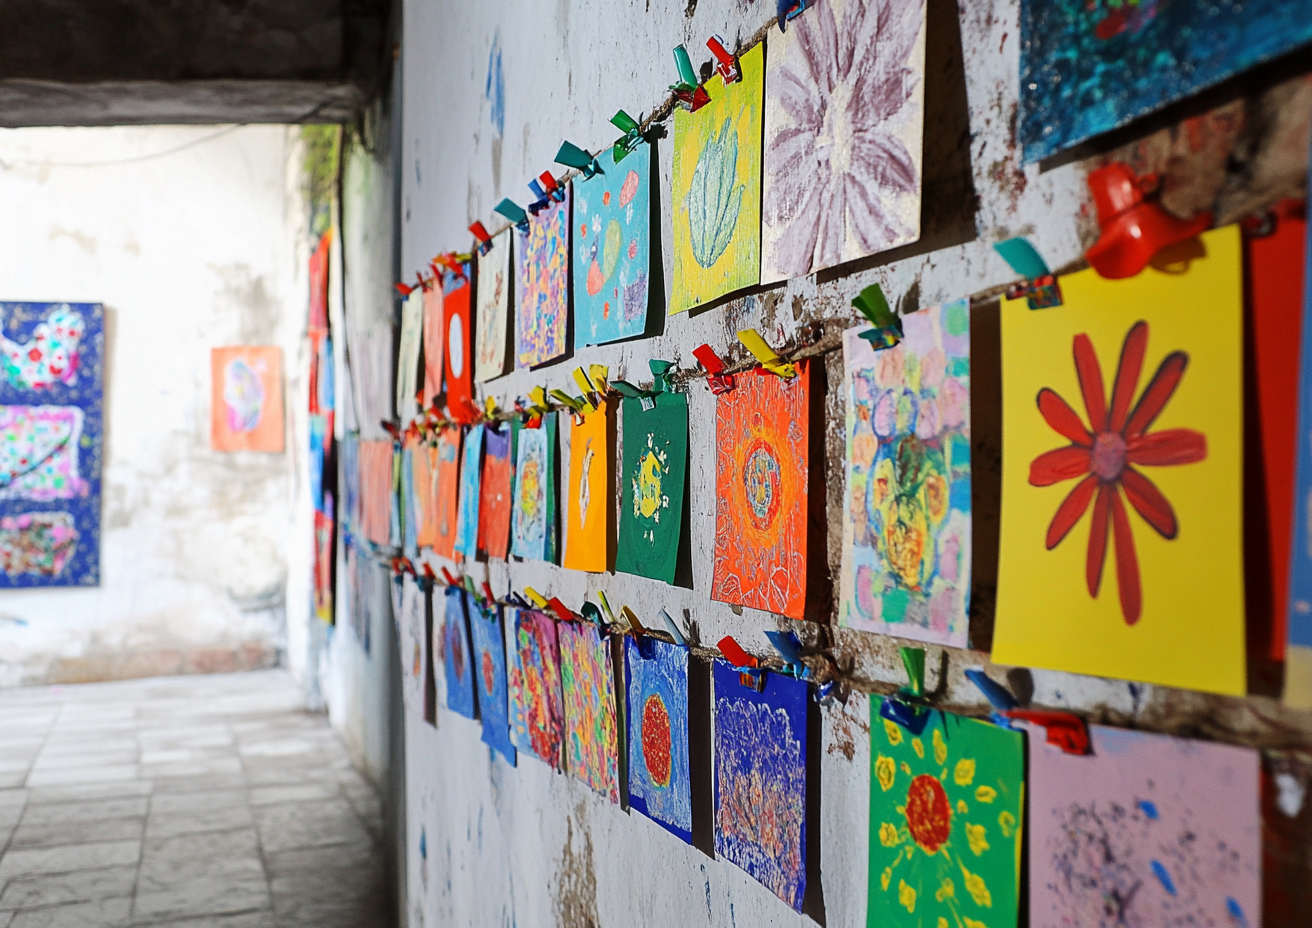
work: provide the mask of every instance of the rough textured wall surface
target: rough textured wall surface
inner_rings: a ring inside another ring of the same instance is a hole
[[[490,758],[475,725],[440,709],[436,728],[407,717],[408,925],[624,925],[751,925],[865,925],[869,772],[868,696],[857,692],[846,705],[824,710],[818,779],[820,850],[810,869],[822,888],[820,906],[796,916],[738,868],[678,842],[640,815],[629,815],[530,757],[513,769]],[[746,0],[695,0],[686,4],[569,0],[460,4],[448,0],[404,5],[401,271],[408,278],[437,252],[468,247],[467,224],[477,218],[496,228],[491,208],[503,195],[525,203],[528,179],[549,168],[562,137],[595,151],[617,136],[607,119],[621,107],[636,116],[660,105],[675,74],[670,49],[686,42],[696,66],[710,59],[704,40],[717,33],[730,45],[755,33],[774,13],[772,5]],[[579,351],[567,362],[497,380],[488,391],[504,404],[538,384],[566,388],[577,364],[606,363],[613,377],[645,382],[650,357],[694,367],[691,349],[704,342],[737,359],[736,330],[754,326],[776,345],[793,344],[806,326],[819,321],[830,334],[857,321],[850,298],[874,281],[905,311],[997,288],[1014,278],[991,244],[1015,235],[1030,236],[1053,268],[1073,265],[1097,233],[1080,163],[1022,167],[1016,138],[1018,6],[1014,0],[930,1],[927,53],[923,236],[919,243],[738,298],[699,314],[669,318],[662,337]],[[986,707],[962,670],[981,665],[1037,706],[1079,710],[1095,720],[1263,746],[1273,784],[1266,794],[1268,924],[1305,924],[1312,812],[1301,799],[1311,768],[1312,718],[1283,710],[1269,695],[1232,699],[1060,673],[993,667],[984,653],[930,647],[928,685],[942,706],[983,715]],[[528,585],[575,605],[600,590],[646,619],[662,608],[696,624],[705,644],[730,633],[758,654],[770,653],[762,631],[777,627],[774,615],[709,602],[714,509],[713,396],[699,383],[690,388],[692,589],[672,587],[628,576],[575,574],[538,562],[489,565],[489,579],[497,594]],[[897,651],[900,641],[812,625],[801,629],[812,641],[830,634],[835,654],[858,690],[888,693],[905,679]],[[997,304],[976,304],[976,480],[997,479],[997,371],[988,374],[985,344],[996,337]],[[838,569],[843,469],[841,357],[826,356],[826,486],[829,569]],[[1261,160],[1222,157],[1204,203],[1246,181],[1226,175]],[[978,543],[976,602],[989,602],[987,553]],[[657,141],[662,190],[669,190],[670,145]],[[1265,98],[1252,103],[1252,126],[1273,124]],[[1187,186],[1189,158],[1177,158],[1167,180]],[[979,510],[976,537],[996,529],[996,513]],[[1246,208],[1270,202],[1281,182]],[[669,241],[668,204],[662,203],[665,243]],[[1250,132],[1246,153],[1262,150]],[[988,635],[987,607],[978,632]]]
[[[0,291],[5,299],[98,301],[105,304],[105,465],[103,473],[102,584],[97,588],[6,591],[0,597],[0,686],[269,666],[286,646],[284,626],[290,551],[309,551],[309,542],[291,534],[295,463],[304,459],[292,437],[298,409],[298,358],[306,315],[305,217],[288,130],[283,127],[160,127],[151,129],[47,129],[0,131],[0,201],[7,219],[0,227]],[[287,378],[288,448],[285,454],[221,453],[210,450],[210,347],[237,344],[282,345]]]

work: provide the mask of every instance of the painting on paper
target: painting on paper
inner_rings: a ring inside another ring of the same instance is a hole
[[[220,451],[252,451],[280,453],[284,450],[284,432],[281,351],[277,346],[215,348],[211,350],[211,448]]]
[[[437,538],[433,548],[435,554],[454,561],[458,525],[459,505],[461,449],[461,430],[457,427],[446,427],[439,434],[437,448],[437,473],[435,507],[437,514]]]
[[[408,457],[410,469],[410,483],[413,489],[414,501],[412,507],[416,528],[416,547],[433,548],[439,541],[439,524],[437,498],[439,449],[422,440],[415,439],[412,444],[407,441]]]
[[[630,806],[653,820],[684,841],[691,844],[692,806],[689,761],[688,686],[688,649],[653,637],[625,637],[626,684],[628,739],[628,788]]]
[[[478,547],[493,558],[506,559],[509,553],[514,468],[513,443],[513,426],[504,425],[500,428],[488,427],[485,431],[485,451],[480,491]]]
[[[511,554],[520,558],[551,561],[555,558],[555,471],[556,424],[554,415],[547,414],[540,428],[524,428],[517,431],[517,463],[515,472],[513,497]]]
[[[403,701],[406,709],[420,717],[424,717],[428,668],[429,646],[425,612],[425,595],[414,582],[400,574],[392,580],[393,613],[395,617],[401,673]]]
[[[517,234],[516,251],[518,267],[516,286],[517,314],[515,333],[518,365],[522,367],[536,366],[561,356],[568,350],[567,333],[569,298],[569,249],[570,185],[565,185],[565,200],[553,203],[529,218],[528,234]]]
[[[1297,385],[1298,404],[1296,429],[1291,437],[1298,443],[1293,484],[1289,489],[1293,499],[1291,532],[1293,547],[1288,563],[1287,612],[1287,644],[1284,655],[1286,663],[1283,698],[1286,704],[1299,709],[1312,709],[1312,444],[1308,441],[1312,433],[1312,236],[1307,236],[1304,224],[1303,285],[1301,297],[1301,354]],[[1278,400],[1289,395],[1278,380],[1274,397]],[[1255,320],[1261,352],[1261,316]],[[1258,369],[1258,391],[1264,388],[1263,371]],[[1278,516],[1271,515],[1274,536]],[[1285,591],[1277,591],[1275,601],[1280,602]],[[1287,440],[1283,435],[1277,441]]]
[[[482,726],[482,741],[502,756],[512,766],[516,764],[516,750],[510,738],[507,669],[501,607],[495,605],[487,609],[474,597],[467,597],[473,652],[473,666],[477,689],[477,700]]]
[[[471,651],[466,602],[467,592],[457,587],[447,587],[444,597],[444,617],[441,642],[441,657],[444,667],[447,709],[471,719],[476,718],[476,710],[473,655]]]
[[[920,232],[924,98],[926,0],[839,0],[818,5],[812,15],[799,16],[786,31],[769,34],[764,123],[765,144],[762,223],[762,282],[772,282],[808,274],[918,240]]]
[[[670,312],[679,313],[759,282],[761,272],[761,225],[762,121],[764,78],[764,44],[758,44],[738,58],[742,79],[726,85],[719,74],[705,84],[711,101],[693,114],[678,108],[674,114],[672,184],[671,197],[674,265],[669,303]]]
[[[103,310],[100,303],[22,303],[0,302],[0,588],[94,586],[100,583],[100,511],[103,444]]]
[[[970,313],[968,300],[961,300],[901,316],[905,335],[899,345],[876,352],[861,335],[869,326],[848,328],[843,339],[846,392],[846,487],[839,611],[840,622],[853,628],[956,647],[967,646],[972,541],[970,397]]]
[[[879,698],[871,698],[870,856],[867,925],[880,928],[915,928],[942,923],[1010,928],[1018,926],[1021,854],[1025,804],[1025,735],[988,722],[935,711],[919,736],[879,716]]]
[[[810,362],[802,361],[794,378],[786,379],[760,368],[737,377],[735,389],[721,394],[716,400],[716,508],[714,562],[711,597],[715,600],[764,610],[802,620],[806,604],[808,517],[808,463],[810,384]]]
[[[445,339],[443,290],[440,286],[435,285],[422,289],[424,379],[423,390],[423,405],[425,409],[430,408],[435,398],[444,393],[444,371]]]
[[[389,544],[391,506],[393,491],[393,444],[390,440],[380,441],[362,441],[359,447],[359,462],[361,478],[360,502],[361,510],[361,531],[366,539],[376,545],[385,546]]]
[[[613,500],[610,494],[612,455],[610,449],[610,417],[609,404],[603,400],[599,408],[580,417],[571,419],[569,476],[563,566],[570,569],[594,572],[606,571],[613,515]]]
[[[715,855],[736,864],[792,908],[801,911],[806,885],[806,791],[808,683],[776,673],[768,673],[761,693],[741,683],[739,673],[723,660],[714,661],[714,753]]]
[[[489,251],[477,259],[477,289],[475,313],[475,329],[476,337],[474,379],[481,384],[506,373],[509,312],[511,284],[512,231],[494,237]]]
[[[572,182],[574,199],[573,290],[575,321],[574,348],[611,342],[644,334],[647,315],[651,249],[650,181],[652,148],[644,143],[616,164],[613,149],[606,149],[597,157],[603,171],[588,179],[577,178]]]
[[[395,387],[396,414],[404,423],[413,419],[418,412],[418,369],[423,338],[424,306],[424,288],[415,288],[402,303],[400,334]]]
[[[609,637],[601,634],[594,625],[580,622],[558,624],[558,634],[565,726],[564,753],[568,772],[613,802],[618,803],[618,741],[616,703]]]
[[[644,408],[643,398],[628,398],[622,402],[623,454],[621,481],[622,499],[615,570],[674,583],[681,538],[684,496],[687,477],[688,445],[688,407],[686,394],[664,393],[657,394],[651,409]]]
[[[1042,728],[1029,729],[1029,919],[1034,928],[1116,928],[1141,925],[1259,926],[1263,923],[1261,907],[1261,867],[1260,762],[1258,752],[1247,748],[1090,725],[1091,754],[1069,755],[1045,743]]]
[[[554,767],[560,767],[564,730],[564,721],[557,625],[554,619],[542,613],[525,609],[514,609],[514,646],[511,660],[509,684],[511,735],[517,749],[530,753]]]
[[[1091,270],[1061,277],[1063,307],[1030,312],[1023,300],[1005,302],[1001,308],[1003,458],[999,577],[993,659],[1002,662],[1237,695],[1246,692],[1242,518],[1242,299],[1239,229],[1233,226],[1206,233],[1154,266],[1127,280],[1105,280]]]
[[[457,527],[454,550],[467,560],[473,560],[477,551],[480,495],[484,426],[480,424],[470,428],[464,438],[463,461],[460,471],[459,482]]]
[[[470,421],[479,414],[472,397],[473,370],[470,362],[471,350],[471,305],[472,287],[470,277],[472,264],[461,264],[463,274],[448,272],[444,275],[443,290],[443,305],[445,340],[444,369],[446,385],[446,401],[449,414],[458,421]]]

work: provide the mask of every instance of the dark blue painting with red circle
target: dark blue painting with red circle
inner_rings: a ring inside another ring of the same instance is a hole
[[[629,759],[629,805],[687,842],[691,843],[691,798],[688,745],[687,649],[658,639],[626,637],[625,641]]]

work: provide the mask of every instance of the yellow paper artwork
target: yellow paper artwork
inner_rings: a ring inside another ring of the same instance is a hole
[[[597,410],[572,420],[570,432],[570,457],[564,568],[593,572],[604,572],[608,566],[607,561],[613,500],[610,491],[610,469],[611,463],[609,409],[604,401]]]
[[[998,663],[1031,666],[1237,695],[1246,691],[1242,526],[1242,302],[1240,234],[1232,225],[1180,246],[1132,279],[1110,281],[1089,270],[1060,278],[1063,307],[1030,311],[1024,299],[1003,302],[1001,313],[1003,373],[1003,485],[997,611],[993,658]]]

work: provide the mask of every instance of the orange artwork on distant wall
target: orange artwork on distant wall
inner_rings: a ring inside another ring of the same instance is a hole
[[[420,547],[435,547],[439,541],[437,492],[438,468],[438,449],[423,441],[415,439],[409,455],[414,496],[414,509],[417,521],[416,544]]]
[[[367,539],[375,544],[385,546],[389,544],[391,507],[393,488],[393,443],[389,440],[379,441],[363,441],[360,445],[360,454],[362,531]]]
[[[454,560],[458,510],[461,431],[458,427],[448,427],[441,432],[437,449],[437,484],[436,503],[437,537],[433,547],[434,552],[442,557]]]
[[[443,392],[444,349],[446,337],[444,319],[444,302],[441,284],[435,283],[423,291],[423,332],[424,366],[423,405],[426,409],[432,406],[434,398]]]
[[[485,433],[485,450],[480,488],[481,495],[479,511],[478,547],[490,557],[505,560],[509,552],[512,499],[512,479],[514,468],[512,425],[506,424],[499,429],[489,427]]]
[[[716,415],[716,536],[711,597],[715,600],[765,610],[796,619],[803,618],[806,602],[808,515],[808,467],[810,366],[805,361],[797,365],[797,375],[789,380],[761,369],[739,376],[735,388],[718,396]]]
[[[284,449],[284,422],[280,348],[268,346],[214,347],[211,352],[211,448],[220,451],[251,451],[281,453]]]

